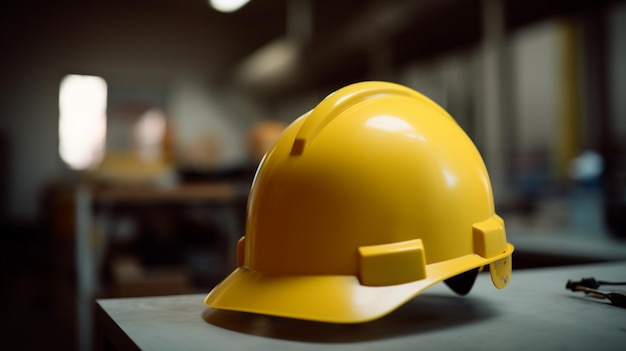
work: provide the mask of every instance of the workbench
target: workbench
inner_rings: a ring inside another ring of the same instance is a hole
[[[97,299],[97,340],[101,349],[138,350],[357,350],[610,350],[623,349],[626,339],[626,309],[610,305],[607,300],[598,299],[565,289],[566,281],[589,277],[610,281],[626,281],[626,261],[606,263],[521,270],[514,270],[510,285],[501,291],[493,287],[488,272],[480,274],[471,292],[466,296],[457,296],[442,283],[436,285],[390,314],[373,322],[358,324],[329,324],[236,312],[212,310],[203,305],[204,294],[137,298]],[[626,290],[626,286],[602,286],[600,290]]]

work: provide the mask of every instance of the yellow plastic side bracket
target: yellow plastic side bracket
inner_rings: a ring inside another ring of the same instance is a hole
[[[503,252],[506,248],[507,241],[504,226],[504,221],[499,216],[495,215],[494,216],[486,220],[473,225],[473,232],[474,252],[484,258],[490,258]]]
[[[359,247],[358,251],[359,255],[360,281],[362,285],[371,286],[384,286],[401,284],[423,279],[427,277],[425,253],[421,238],[397,243]]]

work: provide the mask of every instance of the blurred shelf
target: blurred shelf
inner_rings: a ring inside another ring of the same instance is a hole
[[[123,186],[113,187],[102,189],[96,189],[93,193],[93,201],[98,204],[102,203],[113,204],[123,204],[162,203],[166,202],[177,203],[193,202],[222,203],[230,203],[239,200],[242,194],[239,188],[235,184],[228,182],[222,182],[218,183],[207,183],[187,184],[171,187],[153,187]]]
[[[161,226],[167,218],[175,217],[181,211],[173,211],[171,206],[184,206],[176,208],[182,210],[200,209],[202,216],[212,217],[215,222],[216,232],[206,234],[219,237],[225,248],[219,252],[221,258],[215,261],[221,274],[225,274],[236,265],[236,243],[242,233],[240,206],[245,198],[237,182],[205,182],[167,187],[125,185],[111,186],[94,186],[86,184],[78,186],[75,197],[76,258],[77,276],[78,345],[81,350],[91,350],[91,328],[94,322],[91,308],[94,298],[104,292],[101,272],[106,264],[115,264],[116,260],[105,261],[105,257],[115,257],[115,253],[105,254],[111,245],[111,231],[118,215],[129,217],[141,215],[142,223],[150,224],[150,230],[144,232],[149,237],[162,237],[166,230],[171,237],[176,238],[179,233],[170,231],[181,229],[172,224],[163,230]],[[113,287],[112,291],[125,291],[135,295],[151,290],[151,294],[158,294],[157,289],[162,289],[163,293],[170,291],[180,292],[188,289],[189,274],[182,268],[177,271],[161,271],[159,275],[152,274],[133,263],[128,264],[128,260],[122,266],[117,262],[121,271],[129,274],[118,274],[118,278],[133,278],[120,280],[123,284]],[[165,249],[160,241],[160,246],[151,247],[161,259],[167,259],[161,249],[174,250],[170,243]]]

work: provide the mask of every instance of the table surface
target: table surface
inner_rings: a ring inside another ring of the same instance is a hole
[[[443,349],[484,350],[516,350],[595,349],[600,350],[621,349],[626,341],[626,309],[610,305],[604,300],[594,299],[579,292],[575,293],[565,289],[566,280],[578,280],[584,277],[594,277],[601,280],[626,281],[626,261],[608,263],[514,271],[510,285],[502,290],[495,290],[487,273],[480,274],[471,292],[465,297],[456,296],[441,282],[385,317],[369,323],[344,325],[320,323],[236,312],[211,310],[203,305],[204,294],[159,297],[102,299],[97,301],[99,331],[116,347],[122,349],[165,350],[435,350]],[[624,285],[611,290],[626,290]]]

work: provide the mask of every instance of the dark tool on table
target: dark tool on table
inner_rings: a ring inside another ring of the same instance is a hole
[[[584,278],[579,281],[574,281],[568,280],[565,288],[575,292],[577,291],[581,291],[590,296],[601,299],[608,299],[611,304],[619,307],[626,308],[626,292],[621,292],[617,291],[611,292],[605,292],[597,290],[601,285],[626,285],[626,282],[612,282],[597,280],[593,277],[589,278]]]

